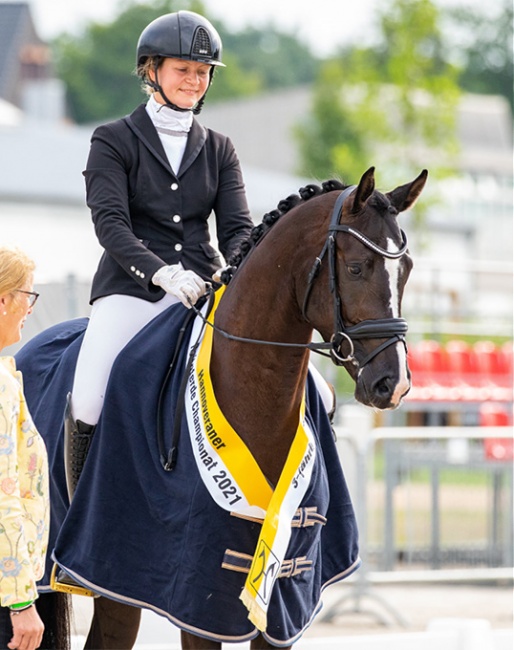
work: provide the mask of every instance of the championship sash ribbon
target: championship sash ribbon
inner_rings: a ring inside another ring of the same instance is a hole
[[[273,588],[283,562],[291,534],[291,522],[309,486],[316,454],[316,446],[314,436],[305,419],[305,396],[302,401],[298,427],[285,464],[275,490],[271,487],[246,445],[225,418],[216,400],[209,372],[213,335],[213,328],[204,324],[203,319],[196,318],[191,337],[191,353],[193,357],[185,396],[188,425],[194,457],[204,484],[217,504],[227,511],[264,520],[248,576],[240,597],[249,612],[249,618],[260,631],[265,631],[267,611]],[[213,323],[214,314],[224,291],[224,286],[216,292],[215,301],[210,317]]]

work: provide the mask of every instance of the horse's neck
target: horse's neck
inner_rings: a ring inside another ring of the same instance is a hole
[[[220,341],[220,345],[214,348],[211,369],[214,390],[219,404],[225,416],[252,452],[263,472],[272,483],[276,484],[297,428],[301,404],[307,373],[307,360],[288,358],[281,354],[279,359],[257,345]],[[257,349],[249,355],[246,348],[251,346]]]
[[[215,333],[211,366],[213,386],[222,411],[252,452],[264,473],[273,484],[277,482],[298,425],[299,414],[308,368],[308,352],[299,348],[287,348],[230,341]],[[216,317],[216,325],[235,335],[270,341],[309,342],[311,331],[305,324],[291,317],[292,307],[282,300],[278,307],[275,300],[266,299],[266,291],[255,297],[253,310],[245,310],[236,307],[243,304],[235,291],[232,295],[226,295]]]

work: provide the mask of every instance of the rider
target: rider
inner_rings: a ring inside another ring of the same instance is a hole
[[[228,258],[248,236],[252,228],[239,161],[229,138],[200,125],[195,118],[201,109],[216,69],[222,67],[222,44],[218,33],[207,19],[191,11],[180,11],[158,17],[144,29],[137,44],[137,74],[150,98],[129,116],[99,127],[94,131],[85,173],[87,203],[91,210],[95,231],[104,252],[93,280],[91,295],[92,311],[77,362],[72,391],[68,398],[65,416],[65,460],[69,497],[73,496],[102,408],[105,391],[113,361],[126,343],[152,319],[171,305],[180,301],[188,308],[206,292],[206,284],[223,263],[210,242],[208,217],[214,210],[219,251]]]

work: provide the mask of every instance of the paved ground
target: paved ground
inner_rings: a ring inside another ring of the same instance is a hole
[[[403,584],[373,586],[359,601],[352,597],[352,588],[344,585],[332,587],[326,594],[324,608],[316,621],[307,632],[306,636],[332,634],[337,630],[342,636],[424,631],[432,620],[442,618],[479,618],[488,620],[493,628],[502,629],[513,629],[513,586],[479,585],[433,585]],[[322,619],[333,603],[336,614],[331,623],[325,623]]]
[[[488,621],[494,630],[513,630],[513,593],[512,584],[465,584],[429,585],[411,584],[374,586],[357,600],[354,584],[333,585],[326,591],[324,597],[325,606],[297,646],[311,647],[315,639],[322,639],[316,647],[324,648],[322,638],[327,640],[326,647],[340,647],[334,644],[334,638],[340,638],[342,649],[349,643],[350,638],[369,636],[370,640],[378,635],[392,636],[425,631],[433,622],[442,619],[479,619]],[[145,612],[136,648],[143,650],[151,648],[168,649],[179,648],[179,635],[177,629],[164,619],[149,612]],[[86,633],[91,613],[91,599],[77,598],[75,602],[75,634],[82,635]],[[334,608],[334,617],[330,623],[323,621],[323,615]],[[247,646],[229,644],[228,648],[235,650]],[[376,647],[370,643],[368,647]]]

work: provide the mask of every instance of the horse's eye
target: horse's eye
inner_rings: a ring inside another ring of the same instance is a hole
[[[361,274],[361,269],[360,265],[356,264],[352,264],[347,266],[348,273],[353,276],[357,276]]]

